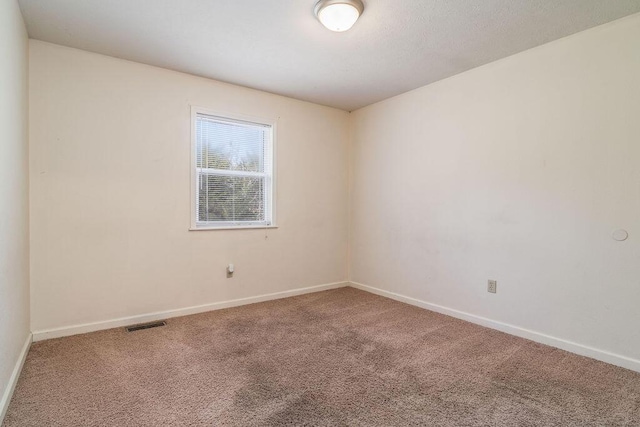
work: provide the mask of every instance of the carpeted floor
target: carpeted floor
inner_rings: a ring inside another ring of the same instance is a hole
[[[283,426],[292,425],[407,426],[640,426],[640,374],[353,289],[347,288],[169,320],[165,327],[130,333],[117,329],[36,343],[32,346],[3,426]]]

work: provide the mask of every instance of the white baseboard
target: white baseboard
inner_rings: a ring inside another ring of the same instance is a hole
[[[349,286],[368,292],[382,296],[466,321],[513,335],[580,355],[588,357],[614,365],[635,371],[640,373],[640,360],[635,359],[601,350],[534,331],[478,316],[468,313],[431,303],[355,282],[350,282]]]
[[[151,313],[96,322],[37,331],[33,331],[33,342],[86,333],[136,324],[156,321],[164,319],[189,315],[261,302],[285,298],[305,294],[349,286],[349,282],[337,282],[328,284],[321,285],[244,298],[189,307],[165,311]]]
[[[337,282],[322,285],[233,300],[140,315],[78,325],[38,331],[33,332],[33,342],[85,333],[182,316],[273,300],[348,286],[446,315],[537,342],[635,371],[640,373],[640,360],[635,359],[601,350],[534,331],[464,312],[355,282]],[[12,381],[0,404],[0,414],[4,414],[9,402],[4,400],[11,396],[31,340],[30,336],[21,356],[20,365],[12,376]]]
[[[2,425],[12,397],[29,350],[32,342],[32,334],[29,333],[16,363],[0,401],[0,425]]]

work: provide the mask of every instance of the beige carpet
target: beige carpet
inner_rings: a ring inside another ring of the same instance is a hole
[[[4,426],[233,426],[339,425],[360,426],[640,426],[640,375],[636,373],[357,290],[347,288],[169,320],[166,327],[129,333],[118,329],[37,343],[32,346],[5,421]]]

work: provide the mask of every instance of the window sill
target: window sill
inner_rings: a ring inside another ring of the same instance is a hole
[[[217,227],[213,226],[209,227],[190,227],[188,231],[202,231],[223,230],[237,230],[256,229],[260,230],[269,229],[276,229],[279,227],[275,225],[264,226],[252,225],[245,226],[223,226]]]

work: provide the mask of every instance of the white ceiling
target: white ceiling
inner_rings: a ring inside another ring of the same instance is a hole
[[[19,0],[31,38],[122,58],[259,89],[350,111],[518,52],[633,13],[640,12],[640,0],[365,0],[365,13],[352,29],[345,33],[333,33],[322,27],[313,14],[314,0]]]

